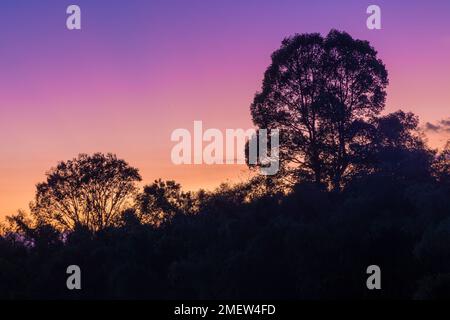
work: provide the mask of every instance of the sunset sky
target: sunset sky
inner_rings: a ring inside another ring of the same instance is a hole
[[[145,184],[159,178],[177,180],[187,189],[212,188],[225,181],[239,181],[249,176],[244,166],[232,165],[202,166],[174,166],[169,155],[174,143],[170,141],[170,133],[177,128],[193,129],[193,120],[202,120],[205,128],[252,128],[249,106],[256,91],[260,88],[263,74],[270,62],[270,54],[278,48],[283,38],[296,33],[319,32],[325,35],[332,28],[349,32],[353,37],[370,41],[387,67],[390,81],[386,112],[401,109],[419,114],[423,127],[428,122],[435,125],[450,116],[450,1],[367,1],[202,0],[155,0],[1,0],[0,8],[0,217],[27,208],[34,195],[35,184],[45,179],[45,172],[61,160],[71,159],[80,153],[113,152],[139,169]],[[66,29],[66,7],[71,4],[80,5],[82,12],[82,31]],[[382,30],[368,30],[366,26],[366,8],[371,4],[380,5],[382,15]],[[447,137],[443,128],[429,135],[434,146],[442,145]]]

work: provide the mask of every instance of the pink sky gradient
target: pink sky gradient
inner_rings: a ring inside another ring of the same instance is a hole
[[[402,1],[378,1],[382,11],[382,30],[371,31],[366,28],[366,9],[369,4],[362,1],[282,1],[142,1],[74,1],[82,8],[82,31],[68,31],[65,27],[67,1],[44,1],[4,0],[0,6],[0,38],[2,45],[0,52],[0,216],[28,208],[28,202],[33,199],[35,184],[45,179],[45,172],[61,160],[71,159],[79,153],[112,152],[140,169],[145,184],[157,178],[175,179],[188,189],[219,186],[220,182],[245,180],[248,175],[245,166],[174,166],[170,159],[171,148],[170,133],[177,128],[192,129],[194,120],[202,120],[205,128],[248,128],[252,127],[249,106],[256,91],[260,88],[263,74],[270,62],[270,54],[278,48],[282,39],[295,33],[318,32],[325,34],[332,28],[346,31],[356,38],[369,40],[387,66],[390,80],[386,112],[401,109],[419,114],[422,123],[435,122],[449,116],[450,82],[450,2]],[[433,145],[443,144],[443,136],[431,137]]]

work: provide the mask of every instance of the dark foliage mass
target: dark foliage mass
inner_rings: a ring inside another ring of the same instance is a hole
[[[271,193],[255,196],[251,190],[266,182],[257,181],[231,188],[223,188],[213,193],[196,194],[195,212],[185,211],[176,204],[184,202],[185,195],[174,194],[169,190],[158,200],[163,206],[155,211],[159,214],[165,207],[171,218],[157,226],[141,222],[137,210],[129,209],[122,216],[120,223],[97,232],[81,227],[62,234],[47,224],[27,228],[25,223],[21,232],[5,235],[0,241],[0,298],[91,298],[208,299],[275,298],[279,299],[360,298],[448,298],[450,291],[450,257],[448,246],[450,239],[450,188],[448,167],[443,173],[437,169],[426,174],[421,156],[400,150],[396,152],[389,151],[385,158],[395,160],[395,165],[383,164],[378,172],[353,180],[342,192],[334,193],[309,182],[296,184],[291,194]],[[382,272],[382,290],[374,293],[366,289],[366,267],[372,264],[380,265]],[[72,264],[80,265],[82,272],[82,291],[69,291],[66,287],[66,267]],[[172,182],[165,185],[158,184],[162,188],[171,188]],[[442,168],[444,162],[435,167]]]
[[[381,116],[387,74],[375,51],[365,42],[354,40],[347,34],[333,31],[325,39],[317,35],[301,35],[286,39],[273,57],[273,64],[266,73],[262,92],[258,93],[252,106],[252,112],[256,126],[286,129],[281,141],[283,168],[278,176],[256,176],[248,182],[232,186],[224,184],[214,191],[185,192],[177,182],[157,180],[140,191],[135,184],[141,179],[138,170],[111,154],[81,155],[75,159],[61,163],[47,173],[47,181],[37,185],[36,199],[31,205],[31,215],[22,212],[8,218],[0,238],[0,298],[15,299],[313,299],[377,298],[424,299],[450,298],[450,144],[441,152],[429,149],[419,133],[417,116],[401,111]],[[369,291],[366,286],[368,265],[379,265],[382,272],[382,290]],[[70,265],[79,265],[82,271],[82,290],[68,290],[66,268]]]

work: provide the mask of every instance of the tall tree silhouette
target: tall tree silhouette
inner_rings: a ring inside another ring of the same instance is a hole
[[[257,93],[251,106],[253,122],[260,128],[273,129],[280,129],[280,154],[281,170],[288,178],[299,179],[308,179],[335,189],[340,187],[344,178],[354,169],[352,165],[358,143],[367,145],[367,123],[384,108],[385,98],[385,89],[388,83],[387,72],[381,60],[377,58],[377,52],[368,42],[354,39],[347,33],[333,30],[324,38],[319,33],[297,35],[284,39],[281,48],[272,54],[272,62],[265,73],[261,92]]]
[[[31,211],[37,221],[52,225],[61,230],[72,230],[78,225],[87,227],[94,232],[112,225],[117,222],[126,206],[126,202],[136,191],[135,183],[141,180],[138,170],[130,166],[123,160],[118,159],[115,155],[97,153],[92,155],[81,154],[75,159],[60,163],[48,172],[46,181],[37,185],[35,200],[31,205]]]

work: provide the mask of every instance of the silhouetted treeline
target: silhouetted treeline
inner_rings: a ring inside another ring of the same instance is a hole
[[[402,150],[390,150],[379,170],[353,180],[340,192],[329,191],[313,182],[298,183],[288,195],[268,187],[264,177],[234,187],[223,187],[214,192],[201,192],[190,196],[195,205],[183,207],[186,197],[175,183],[158,181],[139,197],[142,207],[153,202],[155,211],[164,209],[171,217],[157,225],[141,219],[134,208],[126,210],[118,224],[98,231],[89,230],[86,226],[62,233],[47,224],[27,226],[25,217],[16,220],[17,229],[0,240],[0,297],[5,298],[134,298],[167,299],[181,298],[198,299],[284,298],[288,299],[343,298],[429,298],[450,297],[450,177],[447,150],[425,166],[422,158]],[[82,272],[82,291],[69,291],[66,287],[66,267],[73,264],[80,265]],[[369,291],[366,287],[366,267],[373,264],[379,265],[382,272],[382,291]],[[156,189],[160,203],[144,200],[145,195],[155,194]],[[257,195],[253,190],[266,190]]]
[[[384,105],[388,80],[384,65],[368,42],[354,39],[346,33],[333,30],[325,37],[315,34],[296,35],[284,40],[280,49],[272,54],[272,62],[265,74],[261,92],[257,93],[251,107],[253,121],[259,129],[280,129],[280,172],[274,176],[257,175],[248,182],[235,185],[223,185],[214,191],[185,192],[177,182],[158,180],[140,190],[136,183],[142,180],[138,170],[112,154],[79,155],[76,159],[61,162],[47,173],[46,181],[39,183],[29,213],[21,212],[8,218],[0,238],[0,298],[29,299],[292,299],[394,298],[409,299],[450,298],[450,144],[441,152],[430,149],[421,135],[417,116],[402,111],[381,115]],[[68,290],[66,269],[70,264],[81,267],[82,290]],[[370,264],[381,267],[381,290],[368,290],[366,269]]]

